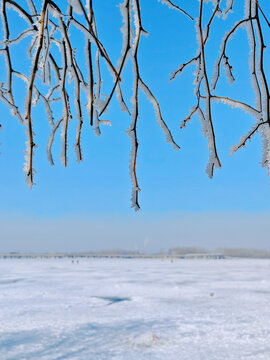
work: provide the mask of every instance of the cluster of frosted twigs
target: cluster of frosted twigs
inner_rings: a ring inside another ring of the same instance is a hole
[[[87,117],[96,134],[100,136],[100,125],[110,125],[110,120],[102,120],[102,116],[109,107],[113,96],[117,97],[122,111],[129,113],[132,119],[128,131],[131,142],[130,173],[132,184],[132,205],[136,211],[139,207],[138,197],[139,187],[136,171],[138,149],[137,126],[139,110],[139,88],[143,91],[153,105],[158,122],[165,134],[167,141],[179,150],[162,116],[159,102],[141,76],[138,55],[141,36],[148,33],[143,29],[140,7],[144,5],[142,0],[122,0],[119,4],[123,23],[121,29],[123,37],[122,49],[118,62],[114,64],[99,35],[99,25],[96,21],[94,0],[45,0],[41,2],[36,0],[25,0],[22,5],[20,0],[0,0],[0,13],[3,32],[3,37],[0,42],[0,54],[5,58],[5,82],[0,83],[0,98],[25,127],[27,136],[25,162],[26,182],[32,187],[34,177],[33,160],[35,141],[33,126],[33,109],[39,102],[43,102],[51,130],[47,145],[47,154],[49,162],[54,165],[51,149],[56,132],[61,127],[61,162],[67,167],[68,129],[74,111],[78,122],[75,141],[75,148],[78,161],[82,161],[81,136],[83,123]],[[205,49],[215,16],[226,18],[233,9],[234,0],[198,0],[198,16],[195,20],[181,7],[169,0],[158,0],[187,17],[195,24],[198,42],[198,49],[193,59],[183,64],[170,76],[172,80],[191,64],[195,65],[195,90],[196,104],[181,124],[183,128],[195,113],[201,121],[204,134],[207,139],[210,154],[207,169],[208,176],[212,177],[214,168],[221,166],[217,148],[212,112],[212,101],[222,102],[242,109],[255,117],[256,122],[248,134],[240,139],[240,143],[232,149],[232,153],[244,145],[259,130],[263,138],[263,166],[270,164],[269,90],[264,70],[264,41],[260,21],[261,15],[267,19],[257,0],[245,0],[245,16],[235,24],[222,40],[220,55],[215,66],[213,78],[210,80],[207,68],[207,58]],[[250,65],[251,79],[256,98],[255,107],[231,98],[215,95],[215,89],[220,78],[221,64],[225,70],[230,83],[234,81],[233,69],[226,51],[228,42],[240,27],[245,27],[248,34],[250,49]],[[14,64],[11,48],[22,43],[25,38],[29,39],[27,52],[32,61],[30,71],[19,71]],[[129,58],[133,67],[133,77],[131,107],[127,104],[121,86],[122,74]],[[14,78],[20,78],[26,85],[25,105],[23,110],[16,104],[14,89]],[[77,58],[82,55],[82,51],[76,53],[76,48],[69,37],[74,27],[85,37],[84,63]],[[9,11],[14,11],[25,21],[25,29],[15,37],[11,37],[13,24],[9,20]],[[113,80],[111,92],[105,97],[101,95],[104,67],[101,66],[100,60],[105,62]],[[208,2],[212,2],[213,8],[210,18],[206,19],[204,8]],[[61,113],[56,120],[56,112],[53,104],[57,102],[61,104]],[[74,99],[74,108],[70,104],[70,99]],[[85,107],[83,99],[87,99]]]
[[[192,107],[189,114],[181,123],[181,128],[185,127],[187,122],[190,121],[193,115],[197,114],[200,118],[204,135],[207,139],[209,152],[209,162],[207,166],[206,171],[209,177],[213,176],[214,168],[219,168],[221,165],[218,154],[211,105],[213,101],[227,104],[234,108],[240,108],[256,119],[255,123],[248,133],[241,138],[239,144],[231,148],[231,154],[245,146],[246,142],[259,130],[263,140],[263,158],[262,165],[268,168],[269,176],[270,156],[270,130],[269,107],[269,89],[264,69],[264,55],[265,45],[259,15],[260,13],[270,26],[266,16],[259,4],[258,0],[244,0],[244,17],[235,23],[229,31],[224,36],[221,42],[220,53],[213,70],[213,75],[211,81],[207,69],[207,58],[205,50],[213,23],[214,17],[222,17],[225,21],[229,13],[233,11],[234,0],[227,0],[225,6],[221,10],[222,0],[199,0],[199,15],[195,24],[197,33],[198,45],[198,49],[196,55],[186,63],[181,65],[171,76],[171,81],[187,67],[192,64],[196,65],[195,76],[195,95],[197,100],[196,105]],[[245,29],[248,35],[250,50],[249,58],[251,81],[255,96],[255,105],[254,107],[246,103],[228,97],[218,96],[215,92],[217,84],[220,79],[221,69],[222,64],[228,81],[231,85],[235,80],[232,67],[231,62],[227,54],[227,46],[237,30],[242,27]],[[205,27],[202,27],[203,19],[205,22],[204,13],[205,2],[213,2],[213,9],[212,14],[209,18]]]

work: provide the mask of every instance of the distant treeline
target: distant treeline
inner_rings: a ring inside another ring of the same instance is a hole
[[[224,255],[226,257],[250,258],[270,258],[270,251],[266,250],[253,249],[233,248],[219,248],[212,251],[206,250],[208,249],[193,247],[178,247],[180,248],[175,248],[169,249],[168,254],[169,255],[174,256],[178,256],[192,254],[207,254],[216,253]]]
[[[270,259],[270,251],[265,250],[253,249],[231,248],[219,248],[212,251],[204,248],[196,247],[176,247],[168,250],[168,252],[162,251],[155,253],[146,253],[139,251],[133,251],[118,249],[106,250],[93,252],[51,253],[28,253],[12,252],[0,254],[0,258],[65,258],[141,258],[171,258],[194,259],[210,259],[239,258],[261,258]]]

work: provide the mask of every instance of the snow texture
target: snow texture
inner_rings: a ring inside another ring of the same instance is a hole
[[[269,299],[270,293],[269,260],[175,260],[125,259],[87,259],[72,263],[71,259],[0,260],[0,360],[14,359],[41,360],[61,359],[84,360],[165,360],[266,360],[270,358],[270,314]]]

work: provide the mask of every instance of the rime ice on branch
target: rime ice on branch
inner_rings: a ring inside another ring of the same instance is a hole
[[[34,135],[35,120],[32,115],[34,107],[41,101],[44,105],[51,132],[47,144],[47,156],[50,164],[54,165],[53,157],[51,152],[56,133],[60,127],[62,143],[60,158],[63,165],[67,167],[68,159],[68,143],[69,123],[75,114],[78,122],[75,140],[75,149],[78,161],[82,161],[81,134],[86,113],[89,119],[88,124],[93,127],[96,135],[100,135],[100,124],[111,125],[110,121],[101,118],[108,108],[115,93],[121,108],[131,115],[131,124],[128,131],[131,141],[130,173],[132,184],[132,205],[135,210],[139,209],[138,195],[139,189],[136,171],[138,149],[137,126],[139,111],[139,87],[143,90],[153,104],[158,122],[162,128],[168,141],[178,148],[173,139],[171,134],[162,117],[159,103],[149,88],[140,77],[138,58],[139,44],[141,35],[147,32],[142,28],[140,9],[140,0],[127,0],[119,4],[124,24],[122,28],[123,38],[122,52],[117,65],[114,65],[98,34],[98,27],[95,16],[93,0],[69,0],[65,3],[58,1],[45,0],[41,3],[33,0],[27,0],[27,5],[21,5],[19,1],[11,0],[2,0],[0,7],[1,20],[3,29],[3,38],[1,42],[0,53],[5,59],[6,82],[0,84],[0,99],[9,106],[11,112],[26,128],[26,145],[24,170],[26,174],[26,181],[31,188],[33,184],[34,176],[33,161],[35,144]],[[17,70],[11,55],[10,48],[21,43],[26,38],[30,38],[30,43],[27,52],[32,61],[30,73],[23,73]],[[121,77],[129,57],[132,61],[134,74],[133,93],[130,110],[125,100],[121,87]],[[77,28],[85,38],[85,47],[84,51],[85,61],[83,67],[76,54],[76,49],[69,36],[73,27]],[[15,77],[22,79],[26,86],[25,110],[20,109],[16,104],[12,85]],[[10,38],[10,30],[9,11],[14,11],[24,20],[26,28],[17,38]],[[102,98],[101,93],[103,77],[100,64],[101,57],[104,60],[111,75],[114,84],[110,93]],[[56,121],[53,105],[56,101],[62,103],[62,113]],[[189,16],[184,10],[176,6],[170,1],[166,1],[167,5],[171,6]],[[70,99],[74,100],[74,108],[70,102]],[[83,98],[87,99],[86,105],[83,104]]]
[[[67,167],[68,161],[69,125],[74,116],[77,120],[77,126],[74,144],[78,162],[82,161],[81,137],[83,129],[89,126],[93,128],[96,135],[101,135],[101,125],[111,125],[111,120],[101,118],[108,111],[112,98],[116,96],[121,109],[130,115],[131,122],[127,132],[131,141],[130,174],[132,185],[132,206],[136,210],[140,209],[138,197],[140,189],[136,171],[139,143],[137,128],[140,109],[139,89],[144,93],[153,106],[158,123],[165,135],[166,139],[175,149],[179,149],[163,118],[159,102],[148,85],[142,79],[138,57],[141,36],[147,34],[142,24],[141,11],[142,0],[124,0],[116,2],[120,9],[123,25],[119,24],[123,38],[122,49],[117,65],[113,63],[99,35],[99,29],[103,24],[97,24],[95,13],[95,0],[68,0],[64,1],[54,0],[26,0],[25,5],[17,0],[0,0],[0,15],[3,31],[3,37],[0,41],[0,55],[4,57],[5,69],[5,82],[0,83],[0,99],[10,108],[11,112],[26,129],[25,173],[27,183],[32,187],[34,175],[33,159],[36,142],[34,138],[35,119],[33,115],[33,109],[39,102],[43,103],[51,131],[47,145],[47,156],[50,164],[55,165],[51,150],[57,131],[61,128],[61,139],[62,143],[60,157],[62,164]],[[217,148],[214,121],[212,113],[212,101],[221,102],[243,110],[255,118],[255,123],[247,134],[240,139],[240,143],[232,148],[232,153],[244,146],[256,132],[260,132],[263,140],[263,166],[270,167],[270,145],[269,90],[264,68],[264,42],[260,12],[263,19],[268,22],[267,18],[259,4],[259,0],[245,0],[245,15],[225,35],[221,43],[220,53],[214,67],[212,80],[210,82],[208,56],[206,48],[216,18],[221,17],[224,21],[233,10],[234,0],[198,0],[198,17],[194,22],[197,34],[198,49],[196,55],[177,69],[171,76],[172,81],[190,65],[195,65],[195,92],[196,102],[189,114],[182,122],[180,128],[185,127],[195,113],[199,116],[209,149],[209,162],[206,169],[207,174],[212,178],[214,169],[221,166]],[[227,45],[239,27],[244,27],[247,32],[250,49],[249,59],[251,78],[256,100],[254,106],[215,93],[223,67],[230,85],[235,81],[232,64],[227,53]],[[32,61],[30,71],[23,72],[17,69],[10,49],[20,44],[28,38],[27,54]],[[123,72],[129,59],[132,63],[133,71],[133,94],[129,104],[121,88]],[[17,103],[13,88],[15,78],[23,81],[26,86],[25,108],[21,110]],[[12,37],[12,25],[9,16],[11,11],[22,17],[26,27],[17,37]],[[179,12],[179,22],[184,17],[192,21],[193,17],[174,1],[168,0],[157,0],[170,8]],[[105,63],[112,79],[112,89],[106,96],[102,95],[102,87],[106,69],[101,64],[101,60]],[[77,49],[73,43],[71,35],[75,28],[84,36],[84,50]],[[210,1],[213,6],[209,19],[205,8]],[[56,102],[61,103],[61,113],[57,113],[54,106]]]
[[[201,120],[203,132],[208,141],[208,147],[210,152],[209,161],[206,171],[210,177],[212,177],[214,168],[221,166],[217,152],[216,139],[213,118],[211,110],[211,103],[212,101],[225,103],[233,108],[238,108],[246,112],[255,118],[255,123],[247,134],[241,137],[239,144],[231,148],[231,154],[246,145],[247,140],[250,140],[253,135],[259,131],[263,140],[263,158],[262,165],[268,168],[268,173],[270,176],[270,134],[269,103],[269,89],[264,68],[264,51],[265,47],[259,13],[260,11],[269,25],[268,21],[259,4],[259,0],[245,0],[245,5],[244,18],[236,22],[232,27],[224,36],[221,42],[220,53],[213,70],[212,84],[210,85],[209,78],[206,69],[207,60],[205,50],[213,24],[214,18],[222,15],[222,19],[226,20],[229,13],[233,11],[234,0],[227,0],[225,7],[221,8],[223,1],[219,0],[211,0],[213,5],[213,10],[209,20],[205,19],[203,12],[204,7],[204,3],[210,2],[210,0],[199,0],[199,16],[196,20],[196,28],[199,47],[198,51],[195,57],[183,64],[171,74],[171,80],[173,80],[179,75],[189,66],[193,64],[196,66],[194,84],[195,82],[195,95],[197,99],[196,105],[192,107],[189,114],[182,122],[180,126],[182,129],[188,123],[196,112]],[[244,27],[247,33],[250,49],[249,59],[251,82],[255,96],[255,106],[227,97],[217,95],[215,92],[217,84],[220,80],[221,70],[221,65],[223,66],[227,80],[231,84],[235,81],[232,64],[227,54],[227,46],[229,42],[240,27]],[[206,27],[202,29],[202,21],[206,22]]]

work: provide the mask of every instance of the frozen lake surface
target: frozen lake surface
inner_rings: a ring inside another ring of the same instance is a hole
[[[85,259],[73,263],[68,259],[37,260],[0,260],[0,359],[9,360],[31,359],[126,360],[251,360],[270,359],[270,260],[179,260],[175,261],[150,259]]]

